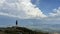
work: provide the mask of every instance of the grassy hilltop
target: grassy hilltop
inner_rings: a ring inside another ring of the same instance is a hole
[[[28,29],[24,27],[9,27],[5,28],[0,28],[0,34],[49,34],[46,32],[47,33],[41,32],[39,32]]]

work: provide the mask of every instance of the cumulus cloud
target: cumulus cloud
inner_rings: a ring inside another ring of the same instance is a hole
[[[37,18],[40,17],[38,18],[48,17],[42,13],[44,12],[41,12],[41,11],[38,7],[37,8],[35,4],[34,6],[31,2],[31,0],[0,0],[0,15],[4,15],[13,17],[24,18]]]
[[[53,13],[49,13],[50,16],[55,17],[60,17],[60,7],[56,9],[53,9]]]
[[[44,20],[49,21],[47,22],[48,24],[50,20],[51,24],[52,22],[57,24],[57,21],[59,24],[60,20],[60,7],[57,8],[52,10],[52,13],[49,13],[48,17],[42,20]]]

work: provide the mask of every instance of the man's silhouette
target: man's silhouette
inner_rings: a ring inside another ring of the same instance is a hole
[[[18,21],[16,19],[16,27],[18,25]]]

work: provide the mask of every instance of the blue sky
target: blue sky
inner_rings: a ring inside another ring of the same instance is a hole
[[[47,14],[54,11],[51,11],[56,8],[60,7],[60,0],[38,0],[40,1],[36,3],[40,3],[36,6],[38,7],[46,14]],[[36,1],[37,0],[33,0],[32,3],[34,4]]]
[[[38,25],[39,27],[40,25],[37,24],[60,24],[59,22],[60,22],[60,0],[0,0],[0,26],[15,25],[16,18],[19,22],[20,25]],[[23,20],[23,19],[32,19],[32,21],[31,20],[27,20],[25,21],[25,20]],[[20,20],[21,20],[21,23],[20,23]],[[36,21],[35,24],[34,21]],[[36,19],[38,19],[37,21]],[[22,19],[22,20],[21,19]],[[34,20],[35,19],[35,20]],[[58,22],[58,23],[57,23]],[[26,24],[27,23],[27,24]]]

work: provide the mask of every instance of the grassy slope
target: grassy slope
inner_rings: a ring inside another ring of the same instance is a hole
[[[47,33],[41,32],[33,31],[24,27],[16,27],[18,28],[13,27],[10,27],[0,30],[0,34],[17,34],[21,32],[24,34],[49,34],[46,32]]]

